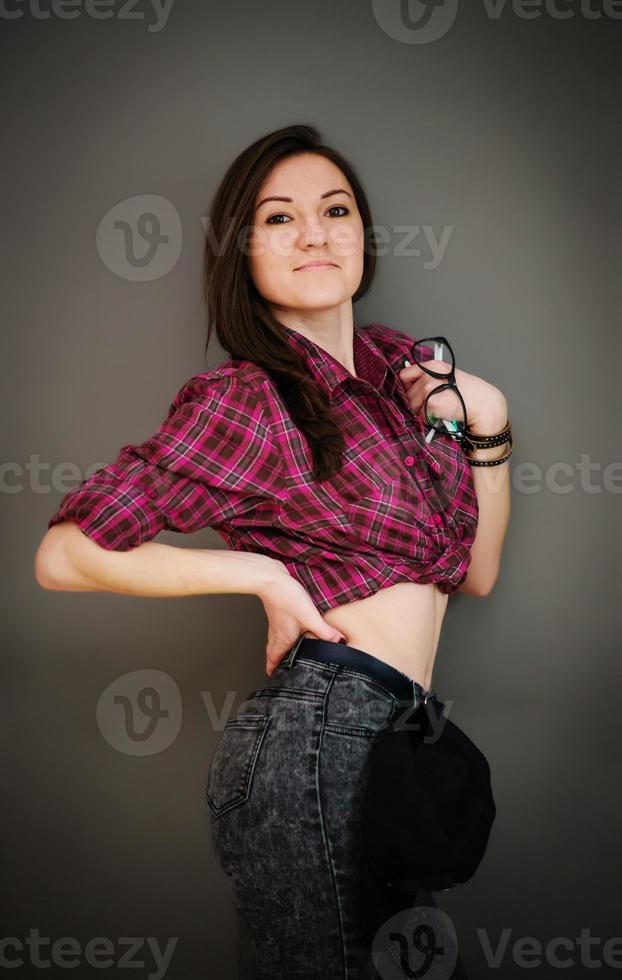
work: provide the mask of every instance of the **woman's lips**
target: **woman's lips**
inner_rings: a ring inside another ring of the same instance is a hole
[[[337,266],[331,263],[324,263],[320,264],[316,264],[299,267],[294,271],[303,271],[318,270],[332,268],[337,268]]]

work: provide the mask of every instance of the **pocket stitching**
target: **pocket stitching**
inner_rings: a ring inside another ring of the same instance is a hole
[[[209,768],[205,794],[210,811],[214,819],[218,819],[226,812],[239,806],[248,800],[252,786],[257,759],[272,717],[266,715],[242,715],[227,722],[223,731],[223,737],[225,732],[240,729],[257,732],[256,740],[245,767],[242,771],[239,783],[239,787],[225,803],[218,806],[213,796],[210,792],[210,785],[215,757],[221,743],[221,739],[217,744]]]
[[[382,730],[377,730],[361,727],[342,725],[335,723],[325,723],[324,728],[328,732],[339,735],[356,737],[361,738],[377,738]]]

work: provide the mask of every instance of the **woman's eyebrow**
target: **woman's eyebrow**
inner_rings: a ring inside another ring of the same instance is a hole
[[[254,210],[256,211],[264,204],[270,201],[280,201],[282,202],[293,203],[293,199],[291,197],[281,196],[273,196],[262,199],[256,206]],[[324,199],[334,194],[343,193],[350,197],[352,196],[345,189],[335,189],[324,193],[320,197],[320,199]]]

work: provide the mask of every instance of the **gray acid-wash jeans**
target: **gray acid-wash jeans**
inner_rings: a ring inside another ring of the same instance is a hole
[[[226,980],[385,980],[428,975],[438,980],[465,977],[451,928],[438,943],[440,913],[430,891],[419,891],[414,898],[398,894],[374,877],[363,856],[360,819],[370,748],[374,739],[403,709],[403,703],[387,685],[394,676],[402,685],[406,675],[356,648],[301,637],[267,680],[266,686],[251,692],[228,721],[216,745],[209,768],[206,791],[214,851],[221,867],[230,878],[237,923],[237,964],[232,964]],[[356,666],[313,660],[313,653],[321,648]],[[407,679],[421,698],[425,693],[419,684]],[[439,961],[439,950],[445,957],[445,965]]]

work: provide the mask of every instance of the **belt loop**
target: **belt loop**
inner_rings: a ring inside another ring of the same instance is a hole
[[[292,667],[294,659],[302,641],[305,638],[303,633],[301,634],[296,641],[291,650],[287,656],[285,660],[285,665],[288,669]]]

